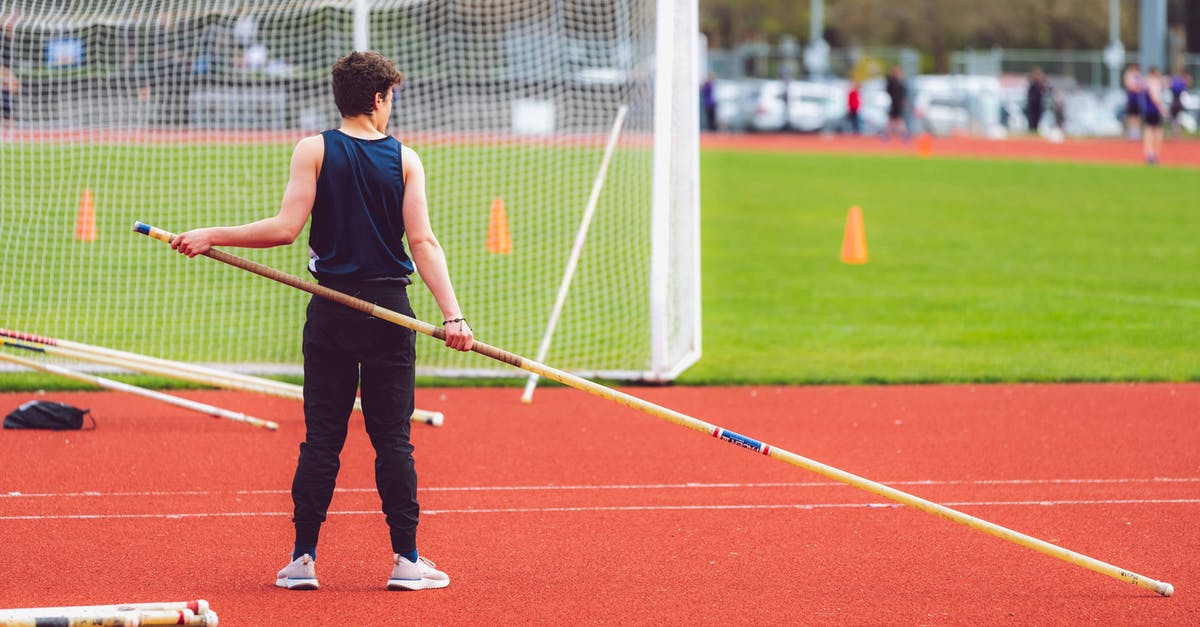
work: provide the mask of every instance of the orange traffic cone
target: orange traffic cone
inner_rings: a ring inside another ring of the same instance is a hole
[[[932,155],[933,147],[933,139],[931,133],[922,133],[917,139],[917,147],[919,156],[923,158],[928,158]]]
[[[75,226],[74,235],[75,239],[79,241],[94,241],[97,235],[94,212],[93,194],[90,188],[84,188],[81,195]]]
[[[849,211],[845,228],[841,254],[842,263],[853,264],[867,264],[868,255],[862,213],[858,206],[852,206]]]
[[[496,198],[492,203],[487,235],[487,252],[501,254],[507,254],[511,252],[511,241],[506,213],[502,199]]]

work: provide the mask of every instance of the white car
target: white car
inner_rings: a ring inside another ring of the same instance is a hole
[[[741,82],[730,80],[716,79],[713,83],[713,96],[716,107],[716,124],[718,130],[727,131],[743,131],[746,124],[744,108],[745,88]]]
[[[1006,111],[1006,102],[1011,99],[999,79],[991,76],[967,75],[921,75],[914,78],[910,85],[912,93],[912,110],[916,131],[928,131],[936,135],[945,135],[963,132],[996,138],[1005,136],[1020,120],[1016,119],[1011,110]]]
[[[1109,97],[1102,94],[1083,91],[1078,91],[1067,95],[1064,100],[1065,134],[1075,136],[1087,136],[1114,137],[1123,135],[1123,122],[1119,112],[1123,112],[1125,101],[1123,92],[1112,92],[1116,95]]]
[[[753,107],[750,112],[749,129],[756,131],[768,132],[787,130],[805,132],[816,132],[826,129],[830,122],[846,114],[846,92],[837,85],[804,81],[792,81],[788,83],[786,104],[787,112],[785,119],[784,82],[771,80],[761,82],[753,92]]]
[[[1195,133],[1198,127],[1197,118],[1200,117],[1200,95],[1187,91],[1181,93],[1180,99],[1183,109],[1179,116],[1179,125],[1185,131],[1191,133]],[[1164,98],[1164,102],[1170,104],[1172,98],[1169,92]]]
[[[913,104],[913,115],[918,129],[939,136],[943,136],[965,131],[971,126],[971,116],[968,102],[965,96],[951,93],[935,93],[927,92],[918,92]]]
[[[863,82],[860,87],[860,101],[859,118],[863,134],[877,134],[883,132],[887,125],[891,99],[885,89],[885,83],[883,79],[875,78]]]

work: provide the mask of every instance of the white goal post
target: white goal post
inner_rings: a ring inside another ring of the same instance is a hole
[[[0,65],[6,112],[0,123],[0,295],[0,327],[119,348],[176,360],[217,364],[252,372],[298,372],[305,297],[208,262],[169,254],[128,232],[136,219],[176,232],[203,225],[240,223],[271,215],[278,209],[291,149],[300,138],[339,124],[329,87],[329,66],[352,49],[374,49],[395,60],[405,77],[388,130],[421,155],[426,171],[431,220],[446,253],[460,301],[479,338],[520,354],[535,353],[547,324],[614,117],[622,105],[628,109],[589,234],[545,361],[580,376],[657,381],[673,380],[700,356],[698,29],[696,0],[293,0],[271,3],[239,0],[99,0],[91,3],[0,1]],[[524,377],[521,372],[419,340],[419,375]],[[232,252],[294,274],[305,273],[307,231],[290,247]],[[427,290],[416,284],[409,290],[417,318],[434,321],[440,315]]]

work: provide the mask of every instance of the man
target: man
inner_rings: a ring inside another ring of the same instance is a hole
[[[1175,72],[1171,76],[1168,82],[1169,89],[1172,95],[1172,99],[1169,108],[1168,117],[1171,123],[1172,135],[1178,137],[1181,132],[1181,126],[1180,117],[1184,109],[1183,104],[1183,95],[1189,87],[1190,82],[1190,78],[1184,71],[1182,65],[1178,65]]]
[[[853,80],[847,95],[847,119],[850,132],[856,135],[861,133],[860,108],[861,110],[861,88],[860,84],[857,80]]]
[[[0,119],[5,127],[11,124],[14,114],[13,95],[19,91],[20,85],[13,70],[13,42],[15,38],[15,27],[20,15],[17,9],[13,9],[0,27]]]
[[[1149,165],[1158,165],[1162,150],[1164,117],[1167,110],[1162,98],[1166,86],[1157,66],[1150,66],[1147,74],[1144,78],[1144,85],[1143,98],[1141,105],[1143,130],[1143,150],[1145,162]]]
[[[1040,67],[1035,65],[1028,80],[1026,111],[1029,131],[1034,133],[1038,131],[1040,121],[1042,117],[1046,92],[1046,78]]]
[[[1138,64],[1132,62],[1123,73],[1122,83],[1126,96],[1125,119],[1125,127],[1127,135],[1130,141],[1135,141],[1139,138],[1141,130],[1142,103],[1144,87],[1144,81]]]
[[[907,104],[907,88],[903,79],[903,73],[899,65],[893,65],[886,79],[885,89],[890,99],[887,126],[884,132],[884,139],[897,135],[902,135],[907,141],[908,131],[905,116]]]
[[[338,60],[332,68],[333,97],[343,119],[340,128],[302,139],[294,151],[279,214],[247,225],[194,229],[176,236],[171,247],[192,258],[214,246],[269,247],[293,243],[311,213],[310,266],[319,283],[412,317],[406,290],[414,265],[442,311],[446,346],[463,352],[471,349],[474,335],[463,316],[452,287],[443,250],[431,230],[426,201],[423,166],[414,151],[385,133],[402,74],[380,54],[354,52]],[[317,538],[331,500],[361,370],[362,402],[365,426],[376,453],[376,481],[390,533],[394,564],[386,588],[414,590],[447,587],[450,578],[417,552],[416,533],[419,511],[409,420],[414,408],[415,332],[314,296],[309,303],[303,337],[305,434],[292,487],[296,536],[291,562],[277,574],[276,585],[292,589],[318,589],[315,567]],[[411,259],[400,238],[407,237]]]
[[[700,92],[701,96],[701,103],[703,111],[702,130],[717,131],[717,123],[716,112],[717,104],[714,91],[715,89],[715,82],[712,75],[707,75],[701,86]]]

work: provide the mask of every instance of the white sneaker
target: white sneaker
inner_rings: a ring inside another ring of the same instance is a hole
[[[300,590],[315,590],[319,588],[315,572],[315,562],[310,555],[304,554],[290,563],[278,572],[275,584],[279,587]]]
[[[436,569],[434,563],[424,557],[418,557],[416,564],[395,553],[393,560],[394,567],[387,583],[387,590],[418,590],[448,587],[450,581],[449,576],[445,573]]]

